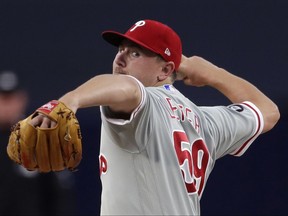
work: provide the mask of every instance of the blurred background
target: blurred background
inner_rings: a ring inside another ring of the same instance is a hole
[[[288,89],[287,85],[288,75],[287,71],[288,65],[288,21],[287,4],[285,0],[224,0],[212,1],[181,0],[177,1],[165,0],[146,1],[126,0],[108,0],[104,1],[90,0],[0,0],[0,74],[9,72],[17,74],[17,89],[25,90],[21,97],[27,99],[19,117],[32,112],[41,105],[52,99],[56,99],[66,92],[71,90],[95,75],[103,73],[110,73],[116,49],[102,40],[100,32],[111,29],[124,32],[135,22],[142,19],[155,19],[167,24],[176,30],[182,38],[183,52],[187,56],[198,55],[250,81],[276,102],[280,109],[281,119],[277,126],[270,132],[259,137],[244,155],[239,158],[228,156],[219,160],[209,179],[201,201],[203,215],[287,215],[288,187],[287,153],[288,135]],[[100,120],[98,107],[78,111],[77,115],[80,122],[83,135],[83,159],[77,172],[42,175],[27,174],[22,170],[10,175],[8,162],[0,162],[0,215],[42,214],[51,215],[99,215],[101,186],[98,165]],[[179,83],[174,84],[198,105],[225,105],[229,102],[215,90],[208,88],[189,88]],[[1,146],[0,159],[5,159],[6,153],[7,134],[1,133]],[[22,206],[16,204],[15,197],[28,200],[31,206],[27,210]],[[7,100],[12,91],[3,90],[5,95],[1,107],[8,104]],[[28,183],[35,191],[23,189]],[[17,185],[20,189],[7,190]]]

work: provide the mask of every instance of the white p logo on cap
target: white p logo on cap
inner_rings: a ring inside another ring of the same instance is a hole
[[[134,27],[130,29],[130,32],[134,31],[137,27],[140,27],[145,25],[145,21],[141,20],[141,21],[136,22]]]

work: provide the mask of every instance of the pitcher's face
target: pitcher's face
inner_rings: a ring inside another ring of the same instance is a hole
[[[119,47],[118,53],[117,53],[113,62],[113,74],[121,74],[130,75],[136,78],[141,82],[142,82],[144,86],[155,86],[157,83],[157,77],[162,73],[162,69],[166,62],[162,58],[156,54],[128,40],[124,40]]]

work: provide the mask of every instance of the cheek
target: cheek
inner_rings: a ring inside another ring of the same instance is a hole
[[[134,77],[138,79],[140,81],[141,81],[144,86],[149,86],[154,85],[156,80],[157,80],[157,77],[155,77],[155,72],[154,72],[150,70],[144,70],[140,72],[139,72],[136,74],[134,74]]]
[[[117,66],[116,59],[117,58],[115,58],[112,63],[113,68],[115,68]]]
[[[118,65],[115,61],[115,59],[112,64],[112,74],[116,74],[120,73],[120,71],[124,70],[124,68]]]

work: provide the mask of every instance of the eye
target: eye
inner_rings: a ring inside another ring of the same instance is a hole
[[[120,53],[121,53],[125,50],[124,47],[119,46],[118,51]]]
[[[140,55],[141,54],[137,51],[132,51],[131,54],[133,57],[139,57]]]

